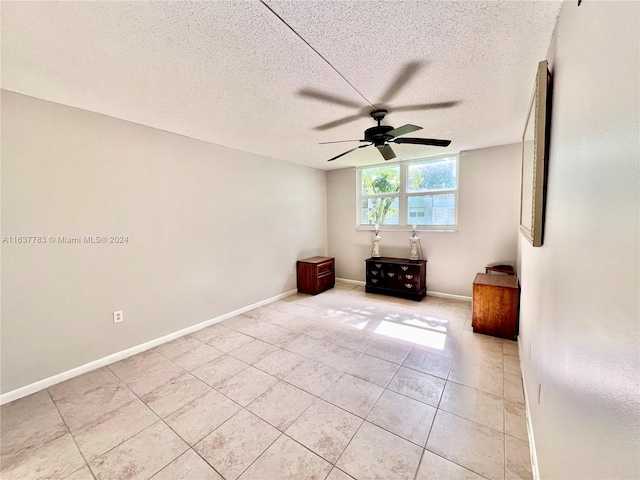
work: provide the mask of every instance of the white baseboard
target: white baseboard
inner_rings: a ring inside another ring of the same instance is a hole
[[[429,296],[445,298],[466,301],[472,302],[472,297],[436,292],[432,291],[428,291],[427,294]],[[337,278],[334,280],[350,284],[354,284],[363,286],[367,283],[363,281],[354,280],[343,278]]]
[[[88,372],[98,369],[150,349],[167,342],[202,329],[209,326],[248,311],[297,293],[297,288],[224,314],[172,333],[118,352],[50,377],[0,395],[0,405],[13,401]]]
[[[524,376],[524,372],[522,366],[522,361],[520,361],[521,376],[523,384],[523,389],[525,401],[525,407],[526,421],[532,469],[532,476],[534,480],[540,480],[540,476],[536,449],[534,435],[529,406],[529,400],[527,395],[527,391],[525,387]],[[518,341],[519,358],[522,359],[521,343]]]
[[[427,291],[427,295],[429,296],[438,297],[457,300],[470,302],[472,301],[472,297],[451,294],[439,292],[431,291]]]
[[[353,284],[364,286],[366,282],[362,281],[354,280],[342,278],[337,278],[334,280],[339,281],[344,283]]]

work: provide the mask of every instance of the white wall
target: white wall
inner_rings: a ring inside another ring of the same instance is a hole
[[[420,232],[421,244],[427,260],[427,290],[457,295],[470,296],[475,273],[484,272],[484,266],[491,263],[502,262],[515,264],[517,253],[517,234],[519,210],[520,144],[509,145],[464,152],[460,158],[459,177],[458,232]],[[363,281],[365,277],[364,260],[371,255],[371,231],[356,231],[356,169],[342,169],[328,172],[328,232],[329,254],[336,257],[336,273],[338,277]],[[410,231],[381,231],[380,251],[383,256],[408,257]]]
[[[640,478],[640,379],[639,184],[639,71],[639,2],[582,2],[568,1],[563,6],[549,54],[554,87],[544,246],[534,249],[521,235],[519,248],[521,292],[520,325],[520,347],[541,479],[604,479]],[[538,383],[541,387],[538,404]]]
[[[6,392],[295,288],[295,276],[288,273],[298,258],[326,253],[326,177],[325,172],[202,142],[105,116],[3,91],[2,103],[2,235],[74,236],[79,235],[127,235],[130,243],[120,245],[2,244],[2,393]],[[125,322],[114,326],[111,312],[123,309]]]

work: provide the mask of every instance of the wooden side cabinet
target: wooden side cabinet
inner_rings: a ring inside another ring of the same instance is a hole
[[[518,337],[518,309],[519,291],[516,276],[477,273],[473,285],[472,326],[474,332],[514,340]]]
[[[366,260],[366,282],[365,291],[368,293],[374,293],[390,295],[420,301],[426,296],[426,260],[411,261],[407,259],[384,257],[378,258],[370,258]]]
[[[325,257],[317,256],[297,261],[297,282],[298,292],[315,295],[334,287],[335,283],[335,259],[332,257]]]

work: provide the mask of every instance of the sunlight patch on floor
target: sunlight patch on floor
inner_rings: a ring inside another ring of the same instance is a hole
[[[445,333],[435,331],[404,324],[399,324],[391,321],[383,320],[374,332],[389,337],[403,340],[424,346],[440,349],[444,349],[445,343],[447,337]]]

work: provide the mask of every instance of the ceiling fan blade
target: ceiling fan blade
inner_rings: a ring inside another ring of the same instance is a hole
[[[367,144],[369,145],[361,145],[359,146],[342,153],[328,160],[328,161],[332,161],[356,150],[362,148],[370,146],[372,144]]]
[[[393,82],[387,89],[382,96],[379,103],[385,103],[389,101],[397,92],[401,90],[404,85],[409,82],[422,66],[421,62],[409,62],[403,69]]]
[[[443,102],[422,104],[410,105],[395,107],[393,109],[394,112],[410,111],[425,110],[437,109],[448,108],[452,107],[460,103],[459,101],[451,101],[447,102]]]
[[[346,117],[321,125],[314,127],[314,130],[326,130],[345,124],[361,118],[361,115],[352,115],[347,117]]]
[[[424,127],[422,127],[410,124],[406,124],[406,125],[397,128],[388,132],[386,132],[386,135],[389,135],[393,137],[397,137],[409,133],[420,130]]]
[[[405,137],[403,138],[397,138],[388,141],[395,143],[402,144],[400,143],[409,144],[414,144],[434,146],[445,147],[449,146],[451,142],[450,140],[431,139],[425,138],[410,138]]]
[[[387,144],[384,145],[380,147],[377,147],[380,152],[384,158],[385,160],[389,160],[395,158],[396,156],[392,148]]]
[[[319,142],[319,144],[329,144],[338,143],[355,142],[360,142],[364,140],[344,140],[342,141],[337,141],[323,142]]]
[[[311,98],[325,102],[333,103],[344,106],[354,108],[362,108],[361,104],[350,100],[338,97],[332,95],[317,91],[308,88],[304,88],[298,91],[299,95]]]

